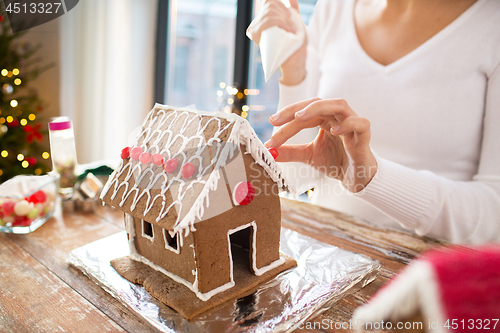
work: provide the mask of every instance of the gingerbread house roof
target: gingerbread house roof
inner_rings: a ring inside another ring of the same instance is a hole
[[[208,197],[210,192],[216,189],[221,179],[221,168],[229,162],[239,151],[240,147],[245,147],[244,153],[250,154],[257,164],[261,166],[280,189],[295,193],[295,191],[283,177],[280,167],[258,137],[248,122],[238,115],[219,112],[205,112],[156,104],[143,123],[141,131],[134,142],[132,152],[146,152],[144,159],[137,160],[137,156],[124,156],[119,166],[110,177],[101,194],[101,198],[106,203],[119,208],[125,212],[149,222],[154,222],[166,229],[176,231],[192,229],[195,222],[202,220],[205,209],[209,207]],[[163,161],[176,159],[179,165],[174,172],[166,172]],[[186,177],[182,165],[191,164],[193,174]],[[154,158],[163,157],[162,163],[158,163]]]

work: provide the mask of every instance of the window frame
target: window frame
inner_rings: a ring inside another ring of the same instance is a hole
[[[170,234],[168,234],[168,236],[172,239],[174,239],[175,236],[177,248],[171,247],[167,240],[167,234],[169,232],[167,229],[163,228],[163,239],[165,244],[165,248],[177,254],[181,253],[180,252],[180,245],[179,232],[174,233],[174,237],[171,237]]]
[[[142,234],[143,238],[149,239],[152,242],[154,242],[155,235],[154,226],[153,224],[144,220],[141,220]],[[149,224],[151,228],[151,232],[152,236],[149,236],[149,235],[145,233],[145,223],[147,223]]]
[[[237,88],[241,94],[237,94],[232,105],[232,112],[240,115],[243,107],[247,102],[247,98],[243,91],[249,87],[250,54],[251,48],[251,41],[246,35],[246,29],[250,25],[253,14],[253,0],[237,0],[237,6],[235,40],[234,65],[233,72],[233,87]],[[171,50],[170,43],[170,32],[171,28],[176,22],[169,17],[176,0],[158,0],[157,21],[155,55],[155,63],[154,96],[155,102],[159,102],[164,104],[167,99],[166,93],[168,86],[168,64]],[[243,96],[238,99],[237,96]]]

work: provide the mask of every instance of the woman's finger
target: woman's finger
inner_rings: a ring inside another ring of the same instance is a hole
[[[341,99],[330,99],[326,100],[322,100],[316,101],[307,105],[304,109],[300,110],[295,113],[295,119],[302,121],[307,121],[313,118],[318,117],[326,117],[333,116],[340,121],[348,117],[352,116],[356,116],[356,114],[350,107],[345,100]]]
[[[334,135],[342,135],[350,132],[354,132],[359,134],[363,134],[370,131],[370,123],[368,119],[361,117],[355,116],[351,116],[338,123],[338,124],[331,128],[330,132]]]
[[[295,119],[295,113],[305,108],[312,103],[322,100],[320,98],[316,97],[310,99],[295,103],[288,106],[284,108],[277,113],[270,117],[270,123],[274,126],[280,126],[289,122]]]
[[[278,156],[276,159],[277,162],[301,162],[307,164],[310,162],[312,154],[312,149],[313,149],[311,144],[302,144],[300,145],[284,145],[278,148]]]
[[[280,146],[284,143],[289,139],[298,133],[302,130],[306,128],[313,128],[318,126],[322,120],[320,119],[314,119],[308,122],[304,122],[292,121],[286,124],[279,128],[265,144],[266,147],[272,147],[276,148]]]

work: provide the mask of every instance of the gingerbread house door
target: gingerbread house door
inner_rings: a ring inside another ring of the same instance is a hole
[[[229,230],[228,234],[229,244],[229,250],[231,254],[232,266],[232,270],[237,269],[242,269],[252,271],[252,253],[253,249],[252,245],[253,241],[253,228],[252,224],[249,224],[235,229]]]

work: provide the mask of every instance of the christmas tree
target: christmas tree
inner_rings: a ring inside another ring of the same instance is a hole
[[[0,183],[19,174],[41,174],[47,172],[47,161],[49,154],[41,144],[47,131],[40,121],[40,114],[44,107],[35,90],[29,88],[27,84],[32,80],[43,70],[37,65],[40,60],[33,57],[38,48],[32,48],[28,45],[20,43],[19,39],[24,33],[12,33],[2,5],[0,11]]]

